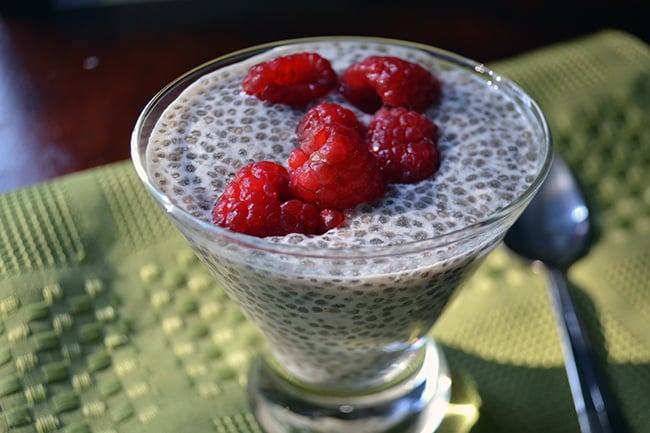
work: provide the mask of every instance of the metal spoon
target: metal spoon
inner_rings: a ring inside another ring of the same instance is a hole
[[[548,177],[528,207],[506,235],[505,243],[508,248],[519,255],[534,261],[536,265],[545,270],[549,283],[550,297],[557,323],[565,362],[565,367],[580,427],[583,433],[616,433],[629,431],[618,405],[608,386],[590,342],[584,325],[580,319],[569,291],[566,273],[568,267],[587,253],[594,238],[594,232],[587,203],[577,182],[564,161],[556,154]]]

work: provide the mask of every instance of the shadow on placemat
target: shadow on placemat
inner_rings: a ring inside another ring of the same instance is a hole
[[[556,432],[576,433],[579,429],[563,367],[539,368],[510,365],[487,361],[459,350],[444,346],[444,350],[452,366],[453,377],[452,400],[448,413],[440,428],[440,433],[486,433],[519,432],[536,433]],[[616,376],[635,377],[640,369],[650,372],[650,364],[623,364],[609,366]],[[626,417],[638,420],[645,415],[633,412],[632,407],[627,407]],[[635,423],[633,431],[646,431],[643,427]],[[642,391],[636,397],[644,398]]]

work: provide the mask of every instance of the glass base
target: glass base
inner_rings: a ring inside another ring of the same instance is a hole
[[[433,341],[427,341],[423,348],[424,354],[421,365],[413,374],[389,388],[363,394],[343,395],[330,392],[322,393],[295,385],[279,374],[262,358],[254,365],[249,378],[248,393],[252,411],[264,432],[271,433],[430,433],[437,429],[446,413],[451,393],[451,379],[445,357]]]

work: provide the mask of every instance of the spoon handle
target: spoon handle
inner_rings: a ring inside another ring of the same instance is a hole
[[[618,404],[608,386],[605,375],[598,364],[597,358],[590,343],[586,329],[579,317],[569,290],[566,275],[562,270],[547,268],[551,301],[557,322],[565,363],[565,367],[578,418],[580,428],[582,433],[628,433],[628,429]]]

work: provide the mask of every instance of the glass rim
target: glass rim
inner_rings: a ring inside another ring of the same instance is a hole
[[[169,83],[153,96],[145,106],[138,117],[131,135],[131,159],[139,178],[165,212],[173,214],[191,226],[206,232],[213,238],[254,250],[310,258],[350,259],[355,258],[370,258],[401,254],[411,254],[442,247],[451,243],[461,241],[481,233],[512,215],[515,211],[532,198],[546,178],[552,163],[553,147],[550,129],[546,119],[537,102],[515,83],[481,63],[446,50],[429,45],[396,39],[364,36],[321,36],[315,37],[288,39],[256,45],[219,56],[200,65],[184,73]],[[228,65],[240,58],[245,58],[275,48],[287,45],[318,42],[323,41],[353,41],[373,43],[382,43],[416,49],[431,55],[437,59],[472,71],[498,83],[499,87],[509,88],[522,102],[518,103],[532,112],[540,130],[545,146],[544,160],[534,179],[520,195],[506,205],[478,221],[436,236],[397,244],[372,245],[339,247],[333,246],[316,248],[312,246],[288,244],[232,231],[196,217],[178,205],[166,194],[159,189],[151,179],[147,171],[145,154],[148,140],[141,140],[142,131],[148,117],[160,101],[171,92],[181,86],[192,83],[209,71],[213,71],[221,65]]]

